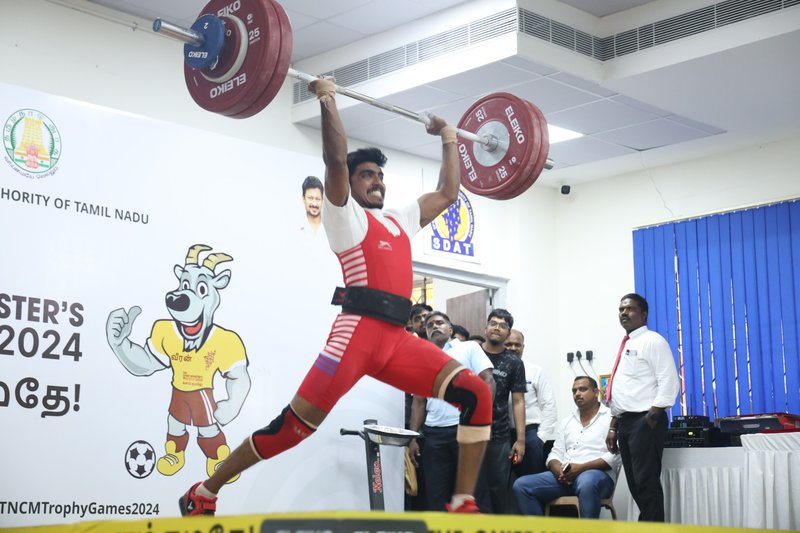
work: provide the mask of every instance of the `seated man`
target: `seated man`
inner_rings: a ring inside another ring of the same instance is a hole
[[[574,379],[572,390],[573,398],[578,410],[560,423],[554,446],[547,459],[547,466],[550,471],[520,477],[514,482],[513,491],[522,515],[543,515],[543,507],[549,501],[562,496],[578,496],[581,518],[599,518],[600,500],[612,496],[617,475],[620,465],[620,456],[608,452],[605,441],[611,419],[610,411],[599,402],[597,383],[592,377],[579,376]]]

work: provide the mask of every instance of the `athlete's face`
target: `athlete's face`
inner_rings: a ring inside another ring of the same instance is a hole
[[[320,216],[322,200],[322,193],[320,189],[316,188],[311,188],[306,190],[303,196],[303,201],[307,215],[315,218]]]
[[[358,165],[350,179],[351,195],[359,205],[365,208],[383,208],[385,192],[385,186],[383,182],[384,175],[381,169],[377,164],[370,162],[366,162]]]

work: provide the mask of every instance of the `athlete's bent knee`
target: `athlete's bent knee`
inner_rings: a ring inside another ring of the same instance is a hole
[[[451,380],[444,393],[444,400],[457,406],[460,410],[460,426],[489,426],[492,421],[492,401],[488,385],[479,377],[465,368]]]
[[[311,427],[296,415],[290,406],[286,406],[280,414],[268,426],[254,432],[251,437],[251,441],[254,451],[263,459],[268,459],[294,446],[314,433],[315,429]]]

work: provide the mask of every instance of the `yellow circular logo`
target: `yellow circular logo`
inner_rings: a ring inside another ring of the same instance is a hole
[[[6,120],[3,130],[3,143],[7,157],[6,159],[18,173],[30,178],[42,178],[54,174],[59,159],[61,155],[61,138],[58,129],[50,118],[39,111],[31,109],[22,109],[14,113]]]
[[[449,206],[447,210],[437,217],[432,223],[433,234],[431,244],[433,249],[459,255],[474,256],[472,241],[474,230],[474,218],[472,206],[465,192],[460,189],[458,200]]]

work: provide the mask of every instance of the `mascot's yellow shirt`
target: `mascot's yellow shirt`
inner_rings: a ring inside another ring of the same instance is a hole
[[[213,376],[218,371],[223,375],[238,363],[246,363],[247,359],[244,344],[235,332],[213,325],[206,341],[197,351],[184,351],[184,341],[172,320],[159,320],[154,323],[149,341],[151,348],[170,358],[173,374],[173,387],[178,390],[188,392],[213,387]]]

